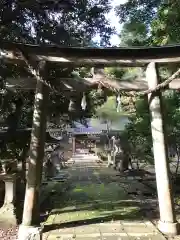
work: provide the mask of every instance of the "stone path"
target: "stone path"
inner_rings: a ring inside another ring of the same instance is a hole
[[[126,193],[132,188],[132,181],[122,180],[121,179],[114,170],[101,166],[94,160],[89,161],[86,159],[76,162],[67,170],[70,177],[68,181],[69,186],[69,190],[62,195],[58,194],[53,198],[53,208],[48,218],[44,224],[45,227],[43,236],[43,240],[52,240],[57,239],[66,240],[70,239],[83,240],[133,240],[137,239],[144,240],[163,240],[165,238],[148,219],[142,212],[143,207],[145,208],[147,203],[140,198],[134,199]]]

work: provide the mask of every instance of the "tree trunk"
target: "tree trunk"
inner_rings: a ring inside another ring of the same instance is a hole
[[[25,146],[23,148],[18,160],[20,165],[21,179],[22,180],[25,182],[26,180],[26,165],[27,155],[29,148],[29,144],[25,144]]]
[[[116,167],[118,171],[123,172],[127,170],[128,170],[129,166],[129,159],[128,155],[122,152],[120,153],[117,155],[116,154],[116,158],[119,158],[117,159],[116,160]]]
[[[130,159],[129,155],[128,146],[128,142],[126,138],[121,136],[120,135],[119,148],[119,153],[115,157],[120,159],[116,159],[117,164],[117,168],[120,172],[124,172],[124,171],[128,170],[129,166]]]
[[[122,162],[121,166],[121,170],[124,171],[128,170],[129,166],[129,156],[125,153],[123,153]]]
[[[176,147],[176,155],[178,159],[177,158],[177,163],[175,173],[175,179],[177,177],[180,163],[180,159],[179,150],[177,146]]]

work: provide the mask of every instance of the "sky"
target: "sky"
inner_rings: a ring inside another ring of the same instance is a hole
[[[121,29],[122,26],[123,25],[119,24],[119,20],[115,13],[114,8],[120,4],[126,3],[128,1],[126,0],[112,0],[112,6],[113,8],[107,16],[107,19],[109,19],[112,26],[115,27],[116,31],[119,33]],[[114,45],[119,45],[120,41],[119,38],[120,37],[116,34],[112,36],[111,39],[111,44]]]

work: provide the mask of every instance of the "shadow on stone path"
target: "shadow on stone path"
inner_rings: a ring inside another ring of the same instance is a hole
[[[160,234],[156,228],[148,218],[153,201],[156,209],[156,200],[152,198],[146,199],[146,202],[141,195],[137,195],[136,199],[127,193],[138,191],[138,183],[131,180],[120,178],[115,171],[97,163],[94,161],[77,161],[67,170],[70,177],[67,183],[69,186],[68,190],[62,195],[57,193],[52,197],[53,207],[49,216],[44,225],[44,231],[43,240],[63,239],[62,240],[72,239],[91,240],[89,239],[120,240],[147,239],[158,240],[165,239],[162,234]],[[148,205],[148,200],[151,204]]]

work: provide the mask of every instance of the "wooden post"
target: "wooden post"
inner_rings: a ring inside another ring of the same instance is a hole
[[[39,228],[40,224],[39,200],[39,196],[42,174],[43,163],[44,153],[44,148],[46,132],[46,124],[47,104],[49,93],[48,87],[40,81],[37,81],[34,106],[33,122],[31,138],[30,151],[30,155],[28,161],[28,169],[26,191],[25,196],[23,216],[22,224],[19,229],[19,240],[34,239],[41,239],[41,228]]]
[[[95,140],[95,156],[97,156],[97,144]]]
[[[178,231],[178,226],[175,215],[174,202],[173,203],[172,189],[170,177],[170,170],[168,161],[167,148],[165,134],[164,120],[163,115],[162,100],[162,96],[160,90],[148,95],[150,114],[151,112],[151,127],[153,144],[154,160],[155,164],[156,180],[158,197],[159,205],[160,217],[159,226],[159,230],[165,234],[172,235],[177,235]],[[149,88],[153,90],[157,86],[159,81],[155,63],[152,62],[148,64],[146,72],[146,76],[148,83]]]
[[[107,167],[110,167],[112,163],[112,158],[111,153],[108,149],[107,159],[108,159]]]
[[[73,136],[72,139],[72,155],[74,155],[76,150],[76,143],[75,136]]]

